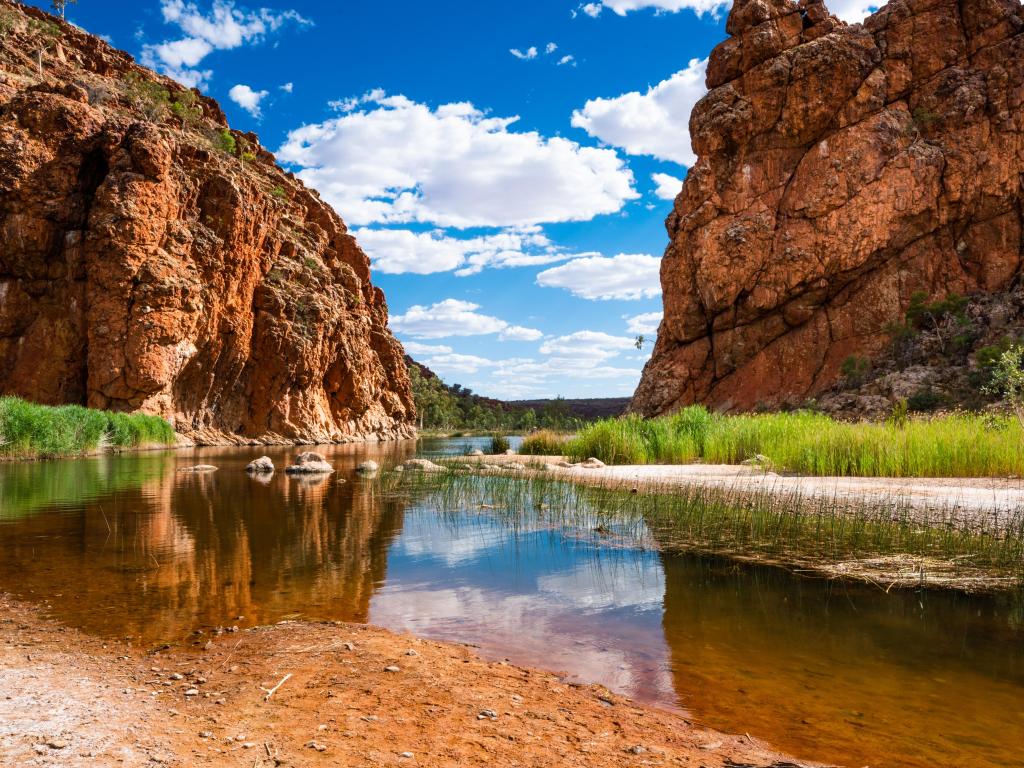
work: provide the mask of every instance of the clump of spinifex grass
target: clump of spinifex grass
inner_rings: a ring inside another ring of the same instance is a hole
[[[1,397],[0,402],[0,456],[20,458],[69,456],[98,452],[110,448],[130,448],[151,445],[173,445],[176,439],[173,428],[163,419],[153,416],[107,412],[71,405],[53,407],[36,404],[12,397]]]
[[[525,437],[519,448],[519,453],[526,455],[562,455],[571,436],[550,430],[543,429],[532,432]]]
[[[639,464],[703,462],[729,464],[766,458],[776,470],[826,476],[905,477],[980,477],[1024,474],[1024,430],[1014,419],[966,414],[907,420],[900,423],[851,423],[838,421],[820,413],[806,412],[728,416],[711,413],[697,405],[670,416],[646,420],[635,416],[597,422],[583,428],[577,436],[556,450],[579,460],[594,456],[609,464]]]
[[[780,563],[818,566],[879,558],[941,563],[946,572],[961,571],[1020,584],[1024,577],[1024,513],[994,517],[960,515],[951,510],[919,510],[897,497],[883,504],[784,494],[692,486],[632,493],[618,487],[584,486],[542,476],[508,477],[452,472],[433,474],[409,473],[385,477],[389,493],[403,496],[412,503],[451,513],[479,510],[508,519],[511,524],[520,524],[527,518],[543,515],[545,521],[588,532],[600,527],[617,532],[651,532],[659,546]]]

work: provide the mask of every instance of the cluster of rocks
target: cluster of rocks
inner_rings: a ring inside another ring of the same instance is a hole
[[[335,472],[333,467],[321,453],[306,451],[298,454],[294,459],[294,463],[286,467],[284,471],[290,475],[305,475],[309,476],[330,474]],[[245,471],[252,476],[266,478],[273,474],[276,469],[272,459],[267,456],[263,456],[251,462],[245,467]],[[379,464],[371,460],[360,463],[357,467],[357,473],[366,476],[374,476],[379,470]],[[182,468],[177,472],[197,474],[217,471],[217,466],[201,464]]]

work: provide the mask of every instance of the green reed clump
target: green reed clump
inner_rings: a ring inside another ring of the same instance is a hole
[[[0,402],[0,456],[23,458],[69,456],[100,451],[110,448],[129,448],[150,445],[172,445],[176,439],[173,428],[163,419],[149,415],[116,413],[85,408],[77,405],[45,406],[12,397],[1,397]]]
[[[647,420],[632,416],[598,422],[583,428],[561,451],[578,460],[593,456],[611,464],[683,463],[700,460],[709,463],[736,464],[765,457],[776,470],[816,475],[892,477],[973,477],[1024,474],[1024,430],[1014,419],[966,414],[884,423],[851,423],[838,421],[820,413],[805,412],[727,416],[710,413],[701,406],[693,406],[671,416]]]
[[[850,502],[827,497],[804,497],[797,493],[750,492],[701,486],[672,487],[636,494],[611,486],[584,486],[543,476],[511,477],[450,472],[435,474],[414,473],[387,477],[388,491],[415,504],[448,513],[482,510],[518,526],[537,519],[583,533],[607,529],[645,547],[652,535],[656,546],[732,556],[750,557],[783,563],[828,564],[875,558],[930,558],[955,570],[962,568],[1000,578],[1024,581],[1024,515],[1020,511],[995,517],[962,515],[951,509],[915,510],[898,498],[886,503]]]
[[[518,453],[526,455],[546,455],[555,456],[562,455],[570,436],[551,430],[543,429],[532,432],[525,437],[519,448]]]

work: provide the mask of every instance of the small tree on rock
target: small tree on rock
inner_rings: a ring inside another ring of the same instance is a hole
[[[51,4],[51,8],[60,15],[63,20],[65,18],[66,6],[69,4],[77,4],[77,0],[52,0]]]

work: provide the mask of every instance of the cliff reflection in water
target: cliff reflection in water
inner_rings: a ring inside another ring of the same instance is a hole
[[[796,755],[844,765],[878,765],[928,768],[939,765],[978,766],[1022,765],[1016,745],[1024,744],[1024,629],[1021,596],[980,597],[938,592],[897,591],[796,577],[776,567],[739,567],[725,560],[662,553],[665,578],[663,634],[670,649],[672,673],[681,704],[713,728],[735,729],[738,722],[751,733],[771,734],[772,745]]]
[[[354,465],[367,454],[340,447],[330,452],[338,474],[320,478],[289,478],[282,471],[267,479],[253,479],[241,470],[253,456],[237,450],[220,456],[207,450],[187,459],[176,453],[3,467],[0,483],[4,511],[0,517],[4,553],[0,560],[0,589],[18,597],[47,604],[52,615],[69,625],[107,636],[128,636],[146,643],[179,639],[196,627],[266,623],[292,615],[345,620],[366,620],[371,591],[385,578],[387,547],[402,527],[403,505],[379,499],[376,484],[354,476]],[[176,468],[200,461],[216,464],[221,470],[210,474],[181,474]],[[410,445],[392,444],[378,459],[397,460],[412,452]],[[289,454],[280,450],[271,456],[282,467]],[[84,499],[72,500],[77,487]]]

